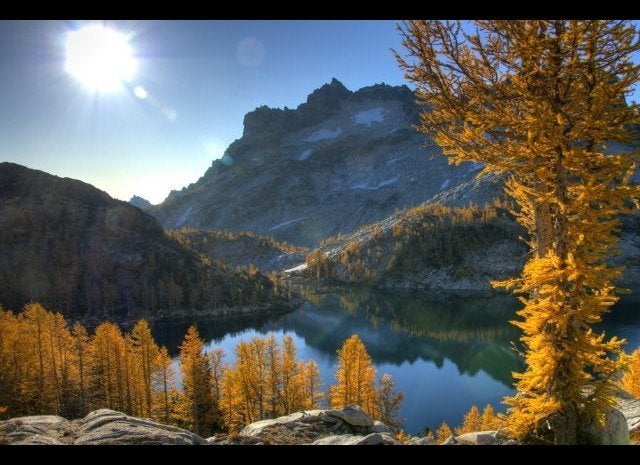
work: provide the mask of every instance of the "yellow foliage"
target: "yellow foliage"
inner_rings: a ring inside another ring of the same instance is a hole
[[[319,391],[321,384],[320,375],[316,364],[312,361],[306,363],[297,360],[297,349],[291,336],[284,336],[281,348],[277,343],[273,335],[267,338],[253,338],[250,342],[240,341],[235,349],[236,356],[235,365],[226,369],[222,377],[220,406],[224,416],[224,423],[229,431],[237,431],[247,424],[260,420],[289,414],[300,410],[318,408],[318,400],[323,396]]]
[[[215,430],[214,426],[220,420],[217,416],[215,401],[212,394],[211,377],[211,369],[208,358],[203,352],[204,344],[195,326],[193,324],[187,331],[180,348],[180,368],[182,376],[183,392],[180,398],[179,409],[186,426],[197,434],[204,436],[208,436]]]
[[[342,348],[337,351],[338,364],[335,376],[337,382],[329,388],[330,408],[341,409],[351,405],[357,405],[374,418],[378,419],[378,393],[374,385],[376,370],[364,345],[358,336],[354,334],[344,342]]]
[[[640,48],[636,27],[632,22],[597,20],[475,20],[477,31],[461,38],[458,22],[408,21],[400,28],[408,58],[396,55],[408,78],[416,84],[420,103],[430,108],[421,114],[420,130],[432,136],[452,163],[481,162],[485,166],[480,175],[499,172],[507,175],[506,193],[517,202],[516,218],[527,230],[531,256],[520,277],[497,284],[521,294],[524,307],[518,312],[527,369],[515,375],[517,394],[505,400],[509,406],[506,431],[523,440],[537,438],[547,442],[569,444],[585,440],[579,425],[603,421],[606,410],[613,404],[622,342],[591,329],[617,300],[612,282],[620,276],[621,269],[609,267],[607,260],[616,250],[619,215],[636,211],[640,188],[628,182],[635,171],[636,152],[618,144],[615,153],[605,153],[611,142],[630,142],[629,126],[638,122],[638,105],[626,105],[623,98],[640,79],[640,69],[630,59]]]
[[[474,404],[464,417],[462,426],[455,429],[456,435],[460,435],[471,432],[480,431],[482,430],[482,418],[477,407]]]
[[[486,431],[491,430],[495,430],[499,429],[502,425],[500,418],[494,413],[493,407],[489,404],[487,404],[484,409],[482,414],[481,421],[481,430]]]
[[[640,349],[637,349],[630,355],[627,369],[621,381],[621,387],[628,392],[640,400]]]
[[[441,444],[453,434],[451,428],[446,424],[448,423],[443,422],[438,429],[436,433],[437,440],[438,444]]]
[[[409,443],[411,436],[406,433],[402,430],[396,433],[395,438],[398,441],[404,444]]]

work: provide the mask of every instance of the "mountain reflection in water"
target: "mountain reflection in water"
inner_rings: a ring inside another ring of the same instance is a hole
[[[310,289],[302,291],[307,300],[297,311],[278,317],[251,317],[222,322],[216,320],[198,321],[197,325],[202,338],[208,341],[208,347],[222,347],[228,356],[232,356],[234,347],[239,340],[274,333],[278,339],[287,334],[294,338],[300,359],[315,359],[321,371],[325,392],[333,380],[337,351],[347,337],[355,333],[362,339],[378,370],[378,376],[389,372],[397,383],[397,389],[406,393],[400,414],[407,432],[420,433],[425,425],[435,429],[443,421],[456,426],[473,403],[481,407],[490,402],[498,411],[503,411],[502,398],[512,392],[512,372],[523,369],[523,364],[512,345],[517,342],[519,331],[508,322],[514,319],[519,303],[513,296],[493,292],[383,291],[360,287],[319,294]],[[619,335],[630,340],[626,348],[629,352],[640,345],[640,312],[636,311],[639,298],[632,294],[623,298],[603,325],[608,335]],[[158,342],[165,345],[174,356],[191,320],[154,325],[154,334]]]

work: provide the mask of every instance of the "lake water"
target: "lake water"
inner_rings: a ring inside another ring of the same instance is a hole
[[[292,336],[298,348],[298,357],[303,360],[314,359],[319,366],[326,391],[334,381],[336,353],[345,339],[356,333],[362,339],[378,370],[378,378],[389,372],[397,383],[396,388],[406,394],[400,412],[406,431],[416,434],[423,431],[424,425],[434,429],[444,420],[451,426],[459,425],[465,412],[474,404],[481,408],[491,403],[498,412],[506,408],[501,403],[504,396],[513,393],[511,372],[522,370],[523,364],[511,346],[511,341],[517,341],[519,332],[507,322],[514,318],[519,302],[511,296],[491,292],[449,293],[443,292],[377,291],[361,287],[336,293],[322,294],[307,293],[308,300],[296,311],[279,317],[242,319],[223,324],[216,321],[198,321],[197,325],[201,335],[207,342],[207,349],[221,346],[229,357],[240,340],[273,334],[280,340],[284,334]],[[630,351],[640,346],[640,294],[637,289],[633,296],[624,296],[602,325],[608,334],[628,338],[626,350]],[[190,322],[155,325],[154,335],[174,356]]]

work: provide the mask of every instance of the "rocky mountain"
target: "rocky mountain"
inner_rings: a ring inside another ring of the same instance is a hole
[[[108,194],[80,181],[59,177],[11,163],[0,163],[0,303],[5,309],[19,310],[25,303],[36,301],[69,317],[98,321],[109,319],[124,320],[140,317],[152,317],[174,315],[188,310],[207,309],[213,312],[239,306],[265,306],[284,303],[283,297],[274,293],[272,282],[260,273],[239,272],[225,265],[204,263],[198,255],[165,234],[154,218],[128,203],[113,199]]]
[[[141,209],[151,206],[151,203],[147,200],[139,196],[135,195],[129,200],[130,204]]]
[[[274,109],[263,106],[245,116],[243,136],[228,147],[222,159],[216,161],[197,182],[179,191],[173,191],[161,205],[145,208],[166,228],[192,227],[209,230],[250,231],[300,245],[313,246],[323,238],[339,233],[350,233],[363,224],[382,220],[397,209],[417,205],[448,192],[443,200],[450,204],[468,202],[468,190],[473,187],[472,200],[481,204],[495,195],[491,182],[474,180],[481,165],[469,163],[452,167],[434,144],[425,147],[426,139],[411,126],[417,121],[418,111],[414,94],[406,86],[396,87],[380,84],[351,92],[335,79],[309,95],[306,102],[294,109]]]

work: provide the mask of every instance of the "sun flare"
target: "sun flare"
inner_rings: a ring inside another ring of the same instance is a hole
[[[92,25],[69,33],[67,37],[65,70],[80,81],[84,85],[92,91],[111,91],[116,90],[125,82],[130,81],[137,69],[137,63],[134,57],[126,35],[101,25]]]

